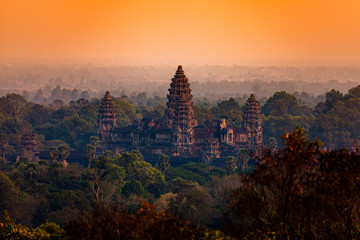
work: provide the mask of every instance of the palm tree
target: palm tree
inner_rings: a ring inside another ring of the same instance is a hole
[[[86,148],[86,157],[88,160],[88,168],[92,167],[91,166],[91,162],[92,160],[95,156],[96,151],[96,147],[92,146],[94,145],[88,144]]]
[[[63,164],[66,166],[67,164],[66,160],[69,155],[69,146],[67,145],[62,145],[58,147],[58,155]]]
[[[50,147],[49,157],[50,157],[51,162],[53,162],[53,161],[57,160],[58,156],[58,151],[56,147],[52,146],[53,147]]]

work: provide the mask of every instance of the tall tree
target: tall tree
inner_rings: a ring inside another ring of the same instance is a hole
[[[237,163],[236,158],[232,156],[228,156],[225,161],[225,168],[228,174],[230,175],[234,172],[236,171],[237,167]]]
[[[51,162],[55,162],[53,161],[57,160],[58,156],[58,151],[56,147],[52,146],[53,147],[50,147],[49,151],[49,155]]]
[[[25,116],[27,112],[29,109],[29,105],[25,98],[18,94],[12,93],[11,94],[7,94],[6,99],[8,104],[7,108],[7,112],[13,117],[17,120],[22,120]]]
[[[238,168],[240,171],[244,171],[247,166],[250,159],[250,153],[248,149],[240,149],[237,158],[237,164]]]
[[[85,150],[85,153],[88,160],[88,168],[92,167],[91,166],[91,162],[93,158],[94,160],[96,153],[99,142],[99,137],[97,136],[91,136],[89,140],[90,140],[90,144],[88,144]]]
[[[2,133],[1,135],[0,133],[0,149],[2,153],[3,160],[6,161],[6,149],[8,142],[8,138],[6,134]]]
[[[312,202],[306,203],[307,194],[310,194],[311,189],[306,189],[309,181],[313,178],[317,168],[317,159],[320,152],[320,143],[316,142],[308,142],[306,136],[301,128],[296,128],[293,134],[288,133],[283,136],[285,149],[274,154],[270,151],[259,159],[260,163],[252,174],[243,175],[242,185],[234,194],[231,204],[234,212],[234,216],[238,221],[243,222],[247,217],[249,225],[237,226],[237,230],[244,231],[240,234],[249,234],[248,229],[259,238],[259,236],[268,237],[267,233],[271,234],[275,233],[275,238],[284,239],[301,239],[301,235],[306,240],[304,229],[309,229],[306,220],[306,215],[313,214],[305,207]]]
[[[267,143],[268,144],[266,144],[269,149],[274,151],[275,150],[276,150],[278,144],[276,139],[277,138],[272,137],[268,138]]]
[[[68,145],[62,145],[58,147],[58,154],[59,158],[64,165],[66,166],[67,164],[66,159],[68,158],[69,154],[69,150],[70,150]]]
[[[329,152],[323,152],[319,141],[309,142],[303,129],[297,127],[293,133],[286,133],[282,138],[284,142],[284,148],[274,152],[270,150],[259,158],[259,163],[253,173],[242,175],[241,186],[233,194],[229,202],[232,208],[231,212],[233,223],[240,222],[233,230],[242,237],[256,239],[265,239],[269,238],[280,239],[359,239],[360,235],[359,221],[360,189],[359,179],[360,173],[360,156],[359,151],[351,153],[345,149]]]
[[[92,167],[91,166],[91,163],[92,161],[95,157],[96,149],[93,145],[89,144],[88,144],[85,150],[85,154],[87,159],[88,159],[88,168]]]
[[[169,167],[170,169],[170,160],[169,156],[163,154],[161,155],[160,156],[158,162],[158,166],[164,177],[165,177],[165,172]]]

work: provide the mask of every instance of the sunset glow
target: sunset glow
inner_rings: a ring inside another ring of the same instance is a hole
[[[118,59],[138,64],[170,63],[175,62],[231,64],[246,60],[269,59],[282,59],[299,60],[316,59],[342,61],[360,61],[360,55],[360,2],[355,0],[304,0],[300,1],[288,0],[189,0],[180,1],[156,0],[152,1],[140,0],[50,0],[0,0],[0,58],[9,58],[50,59],[55,58],[78,59]]]

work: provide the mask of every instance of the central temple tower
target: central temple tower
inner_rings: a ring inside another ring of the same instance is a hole
[[[163,126],[167,127],[172,129],[172,144],[173,142],[172,155],[175,156],[185,156],[191,152],[190,148],[194,141],[194,128],[198,125],[193,108],[192,97],[190,86],[188,79],[184,73],[182,66],[178,66],[178,68],[170,85],[169,93],[167,96],[168,100],[167,107],[163,120]]]
[[[98,116],[98,125],[99,123],[98,131],[98,135],[101,142],[105,145],[111,143],[111,133],[114,128],[117,127],[116,111],[114,103],[111,96],[109,92],[106,92],[104,97],[102,100]]]

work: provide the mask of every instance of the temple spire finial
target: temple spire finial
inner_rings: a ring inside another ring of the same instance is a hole
[[[104,98],[104,99],[109,100],[113,99],[112,98],[109,91],[106,91]]]
[[[184,75],[184,71],[181,65],[179,65],[177,69],[176,74],[177,76],[182,75]]]

